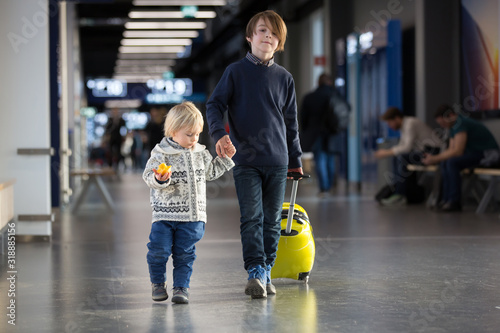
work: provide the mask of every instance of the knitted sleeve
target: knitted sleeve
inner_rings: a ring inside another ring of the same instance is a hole
[[[222,176],[225,172],[230,170],[235,165],[231,158],[227,157],[223,158],[219,157],[213,158],[209,152],[210,151],[206,150],[202,153],[204,154],[203,158],[204,158],[206,178],[207,181],[211,181],[216,179]]]

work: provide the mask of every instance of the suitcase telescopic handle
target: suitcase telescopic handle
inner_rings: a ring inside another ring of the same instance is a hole
[[[302,174],[298,172],[288,172],[287,177],[293,179],[289,209],[287,221],[286,230],[285,229],[286,234],[290,234],[292,226],[294,210],[295,203],[299,180],[306,178],[310,178],[310,175],[306,174]]]

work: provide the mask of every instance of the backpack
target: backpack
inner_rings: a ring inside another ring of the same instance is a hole
[[[329,107],[335,116],[336,120],[336,128],[337,128],[336,132],[340,132],[345,130],[348,128],[350,119],[350,112],[351,108],[347,101],[335,90],[330,99],[330,103]]]

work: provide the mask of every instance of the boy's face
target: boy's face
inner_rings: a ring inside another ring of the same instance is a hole
[[[184,128],[177,131],[173,134],[172,139],[184,148],[189,149],[193,148],[198,141],[199,140],[199,136],[202,130],[201,126],[200,128],[192,129],[188,129]]]
[[[261,18],[256,24],[256,28],[252,37],[247,37],[247,41],[251,43],[252,54],[265,61],[271,59],[279,43],[278,37],[271,31],[270,25],[266,24],[265,20]]]

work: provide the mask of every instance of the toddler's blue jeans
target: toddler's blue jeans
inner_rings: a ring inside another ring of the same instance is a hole
[[[233,169],[233,173],[240,209],[241,218],[240,231],[242,246],[244,263],[244,267],[247,271],[255,266],[260,265],[265,268],[269,265],[273,266],[276,258],[276,253],[281,232],[281,215],[286,185],[287,166],[268,166],[262,167],[244,166],[238,165]]]
[[[152,224],[150,236],[149,237],[150,241],[147,245],[149,250],[147,254],[147,260],[149,267],[150,278],[152,283],[162,283],[166,282],[166,266],[169,256],[172,255],[173,263],[173,287],[180,287],[189,288],[190,279],[192,272],[193,263],[196,257],[195,252],[195,244],[203,237],[205,229],[205,222],[187,222],[157,221]]]

